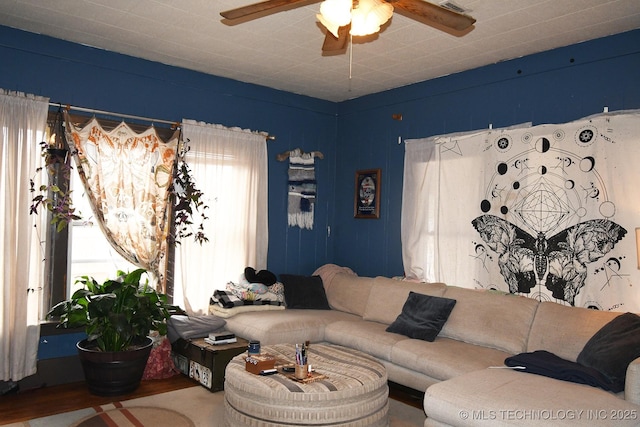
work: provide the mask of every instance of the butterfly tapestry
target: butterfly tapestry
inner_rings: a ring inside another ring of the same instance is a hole
[[[538,232],[535,236],[507,221],[494,215],[486,214],[473,219],[472,224],[490,249],[499,255],[498,262],[501,274],[508,285],[511,293],[530,293],[531,289],[537,285],[544,286],[551,292],[553,297],[574,305],[576,295],[585,284],[587,273],[587,264],[595,262],[612,250],[616,243],[624,237],[627,231],[619,225],[607,219],[595,219],[582,222],[567,228],[548,238],[543,232]]]

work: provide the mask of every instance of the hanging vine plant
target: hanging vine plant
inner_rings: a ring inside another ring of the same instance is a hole
[[[206,214],[208,207],[204,202],[204,193],[198,189],[192,176],[192,172],[185,159],[190,147],[187,140],[185,144],[182,144],[177,156],[173,182],[170,188],[170,195],[173,205],[175,222],[174,223],[174,231],[171,237],[172,243],[180,243],[181,239],[192,236],[197,243],[202,244],[209,241],[204,231],[204,223],[208,218]],[[194,231],[194,225],[195,218],[199,218],[196,225]]]
[[[68,148],[64,135],[62,112],[59,110],[53,125],[53,134],[50,143],[44,141],[40,143],[41,149],[41,155],[44,159],[44,165],[36,169],[36,173],[47,172],[46,184],[41,184],[37,190],[34,180],[30,178],[30,192],[35,193],[30,208],[30,214],[36,214],[43,209],[51,213],[51,225],[55,226],[58,232],[64,229],[70,221],[82,219],[76,212],[72,202],[72,190],[69,190],[69,183],[72,169],[70,155],[74,155]]]

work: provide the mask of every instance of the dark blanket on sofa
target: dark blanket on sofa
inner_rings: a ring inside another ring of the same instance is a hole
[[[624,390],[624,384],[616,383],[609,381],[605,376],[595,369],[581,365],[575,362],[563,359],[556,355],[547,351],[540,350],[528,353],[522,353],[505,359],[505,365],[512,367],[524,367],[521,371],[545,376],[561,380],[584,384],[601,388],[608,391],[619,392]]]

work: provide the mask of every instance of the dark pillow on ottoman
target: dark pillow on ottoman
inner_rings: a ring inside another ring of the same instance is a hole
[[[322,280],[319,276],[306,276],[282,274],[280,278],[284,286],[284,295],[287,308],[294,309],[317,309],[330,310]]]
[[[410,291],[409,295],[404,305],[401,313],[397,318],[385,331],[401,334],[409,337],[432,342],[437,336],[447,320],[457,300],[421,294]]]
[[[608,378],[613,384],[617,384],[623,389],[628,365],[635,359],[640,357],[640,316],[633,313],[625,313],[613,319],[592,336],[578,356],[577,362],[582,365],[596,369]]]

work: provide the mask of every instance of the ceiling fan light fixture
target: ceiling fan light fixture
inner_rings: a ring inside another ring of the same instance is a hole
[[[379,0],[360,0],[357,7],[352,10],[351,17],[351,26],[350,33],[354,36],[363,36],[376,33],[380,30],[380,26],[387,22],[393,14],[393,6],[385,1]]]
[[[340,27],[340,25],[336,24],[333,22],[327,20],[323,15],[319,14],[316,15],[316,16],[319,22],[331,33],[337,38],[339,38],[338,31]]]
[[[321,24],[325,26],[334,36],[338,37],[338,28],[347,25],[351,22],[351,16],[352,0],[324,0],[320,6],[320,13],[317,17]]]
[[[437,28],[445,31],[452,30],[452,34],[464,35],[474,29],[473,25],[476,21],[473,17],[466,15],[464,10],[457,6],[453,7],[453,0],[439,0],[441,5],[425,0],[325,0],[320,4],[320,12],[316,15],[319,22],[327,29],[322,47],[323,54],[344,53],[351,40],[349,36],[369,35],[379,32],[381,28],[393,15],[394,7],[401,11],[407,17],[426,24],[434,23]],[[226,19],[222,22],[232,25],[284,9],[285,5],[288,9],[305,6],[311,0],[262,0],[257,3],[221,12],[220,15]],[[316,0],[312,3],[321,1]]]

